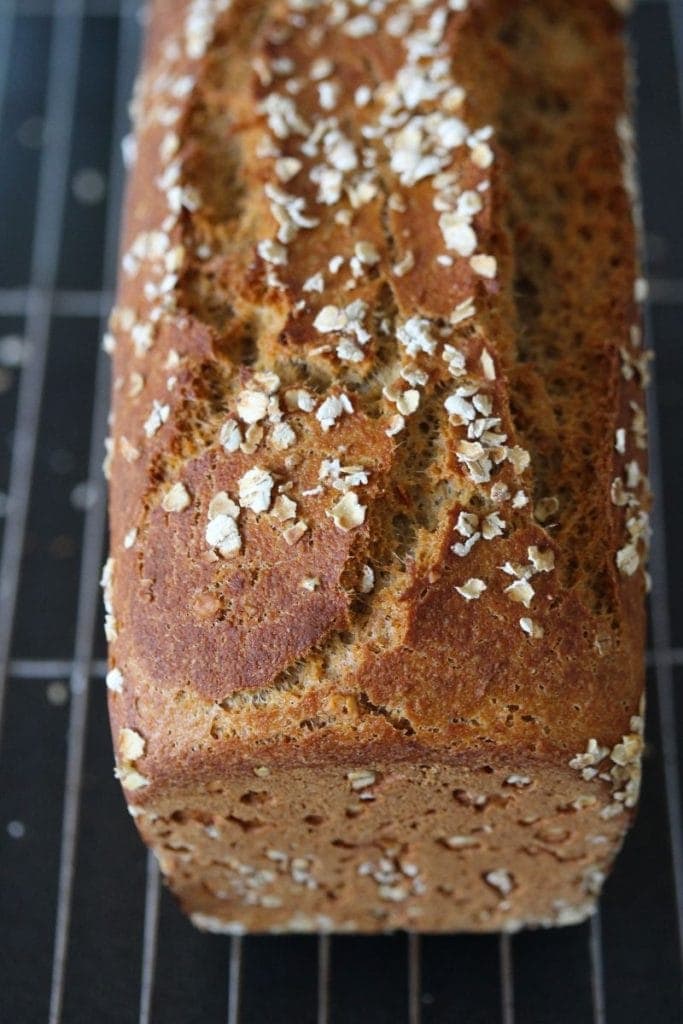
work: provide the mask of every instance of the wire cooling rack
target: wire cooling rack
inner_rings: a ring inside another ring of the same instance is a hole
[[[126,106],[137,61],[141,21],[137,4],[112,0],[0,0],[0,708],[0,1019],[4,1022],[183,1024],[546,1024],[674,1024],[682,1015],[683,840],[681,830],[681,769],[677,749],[683,699],[683,593],[678,583],[683,567],[683,345],[680,334],[683,299],[683,8],[680,1],[640,0],[631,22],[639,69],[638,110],[650,298],[646,308],[647,331],[658,356],[650,403],[652,479],[656,495],[650,630],[648,740],[642,809],[595,918],[588,924],[558,931],[499,936],[275,937],[218,938],[193,931],[160,885],[156,865],[140,845],[112,774],[103,677],[105,670],[97,580],[104,552],[105,500],[100,470],[108,404],[108,367],[98,344],[112,299],[122,181],[119,145],[127,126]]]

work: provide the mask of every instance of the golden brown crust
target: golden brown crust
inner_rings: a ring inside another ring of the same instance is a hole
[[[136,108],[137,156],[129,190],[119,299],[111,320],[115,342],[111,476],[111,556],[105,580],[112,662],[111,721],[127,794],[148,809],[252,763],[282,767],[415,763],[476,767],[493,754],[501,765],[561,769],[594,737],[607,752],[632,732],[642,690],[643,564],[648,537],[641,385],[646,372],[634,292],[635,268],[620,20],[606,0],[528,4],[487,0],[419,5],[386,2],[368,11],[327,3],[180,0],[154,5]]]

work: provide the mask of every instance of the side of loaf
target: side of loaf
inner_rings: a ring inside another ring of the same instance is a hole
[[[642,747],[644,595],[649,503],[643,387],[647,373],[638,308],[632,143],[627,111],[622,16],[608,0],[354,0],[157,0],[152,4],[145,58],[133,105],[136,133],[126,144],[131,167],[118,296],[106,342],[114,359],[112,430],[107,461],[111,484],[111,550],[103,578],[111,666],[107,679],[117,769],[131,813],[183,907],[200,927],[216,931],[493,930],[577,922],[590,914],[637,805]]]

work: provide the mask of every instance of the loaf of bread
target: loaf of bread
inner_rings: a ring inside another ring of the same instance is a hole
[[[107,679],[117,769],[132,816],[193,922],[212,931],[494,930],[578,922],[590,914],[637,803],[642,742],[643,634],[648,495],[643,387],[647,364],[639,323],[632,154],[620,10],[605,0],[159,0],[152,5],[144,66],[133,104],[136,132],[125,148],[132,166],[118,297],[106,343],[114,357],[112,433],[108,456],[111,484],[111,554],[103,575],[111,665]]]

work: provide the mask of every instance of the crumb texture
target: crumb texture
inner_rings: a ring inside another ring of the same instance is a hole
[[[199,794],[183,794],[189,801],[161,801],[154,813],[142,813],[136,820],[179,899],[199,928],[238,934],[245,931],[373,931],[398,929],[488,931],[575,924],[590,916],[620,841],[623,821],[607,812],[613,805],[605,782],[584,780],[580,772],[563,769],[511,773],[488,763],[467,770],[443,764],[374,766],[352,771],[325,767],[313,780],[309,770],[295,769],[259,777],[250,772]]]
[[[111,481],[111,550],[103,578],[111,659],[108,687],[120,779],[174,887],[207,927],[232,915],[247,928],[293,928],[292,906],[345,927],[498,927],[503,920],[548,923],[590,912],[584,872],[607,869],[636,799],[626,785],[640,742],[627,743],[627,765],[600,762],[633,735],[642,689],[643,596],[648,535],[643,388],[648,374],[637,304],[632,137],[626,109],[621,16],[607,0],[323,2],[319,0],[177,0],[153,5],[145,59],[133,105],[135,133],[124,147],[132,164],[118,298],[105,344],[114,357],[113,416],[106,463]],[[540,848],[511,810],[555,823],[562,787],[590,741],[601,752],[591,816],[615,805],[600,851],[588,850],[589,825],[568,826],[569,857]],[[305,811],[305,763],[321,774],[308,812],[316,885],[290,883],[306,856],[291,830],[281,862],[269,866],[247,856]],[[498,779],[491,830],[476,835],[477,807],[454,798],[453,772],[485,773],[489,760],[507,779],[533,766],[534,790]],[[278,773],[263,826],[242,815],[234,778],[246,765]],[[453,862],[463,860],[481,883],[473,902],[447,891]],[[254,873],[277,876],[276,892],[234,888],[245,862]],[[396,830],[385,835],[373,809],[377,770]],[[536,855],[549,864],[548,887],[535,901],[530,892]],[[433,824],[414,815],[433,784],[441,802]],[[433,881],[401,871],[415,845]],[[378,876],[386,893],[373,908],[360,890]],[[442,911],[424,909],[426,891],[449,895]],[[191,795],[201,787],[223,787],[206,808]],[[301,773],[301,790],[285,796],[287,772]],[[359,811],[347,814],[344,769]],[[465,840],[448,846],[450,815]],[[339,836],[360,828],[347,857]],[[406,779],[405,822],[395,794]]]

